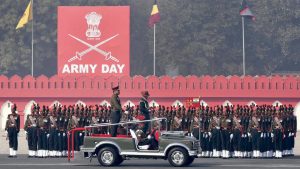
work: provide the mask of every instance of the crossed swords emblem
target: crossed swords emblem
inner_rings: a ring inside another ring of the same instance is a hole
[[[99,49],[98,47],[102,45],[111,40],[119,35],[120,34],[117,34],[107,39],[102,41],[95,45],[92,45],[74,36],[70,34],[67,34],[71,37],[85,45],[89,47],[89,48],[81,52],[76,52],[76,55],[69,59],[68,62],[71,62],[78,59],[79,60],[81,60],[83,56],[84,56],[91,51],[93,51],[93,50],[99,53],[104,56],[105,56],[105,60],[110,60],[110,59],[116,62],[119,62],[119,60],[113,56],[112,57],[111,52],[109,52]]]

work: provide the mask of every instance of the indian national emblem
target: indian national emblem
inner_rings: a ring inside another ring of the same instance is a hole
[[[88,27],[87,31],[86,32],[86,36],[90,38],[96,38],[101,36],[101,33],[99,29],[98,28],[98,27],[100,23],[101,18],[102,20],[102,15],[96,13],[96,12],[92,12],[88,14],[85,17],[87,21]]]

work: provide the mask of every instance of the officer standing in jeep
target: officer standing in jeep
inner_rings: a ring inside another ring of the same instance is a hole
[[[120,93],[119,86],[117,86],[112,88],[113,92],[113,94],[110,101],[111,106],[112,110],[110,116],[111,123],[119,123],[121,118],[122,107],[120,102],[119,95]],[[117,133],[117,131],[118,125],[113,125],[112,127],[111,125],[110,132],[112,137],[116,137]]]

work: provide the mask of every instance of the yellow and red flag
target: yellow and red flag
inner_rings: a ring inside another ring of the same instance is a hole
[[[157,3],[157,1],[155,0],[153,5],[151,14],[149,20],[149,26],[152,27],[157,23],[160,21],[160,15]]]

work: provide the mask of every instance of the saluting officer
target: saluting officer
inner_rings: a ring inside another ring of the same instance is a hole
[[[120,91],[118,86],[112,88],[113,92],[113,94],[110,101],[111,107],[112,108],[110,116],[110,122],[114,124],[114,123],[118,123],[120,122],[122,109],[121,103],[119,97]],[[116,137],[117,135],[117,133],[118,125],[112,125],[110,129],[111,130],[110,132],[112,137]]]
[[[10,150],[8,158],[9,157],[16,157],[16,155],[18,148],[18,134],[20,130],[20,119],[19,115],[16,112],[17,108],[15,104],[14,104],[11,110],[11,114],[8,115],[6,123],[5,129],[7,132],[7,136],[9,140],[9,150]]]

